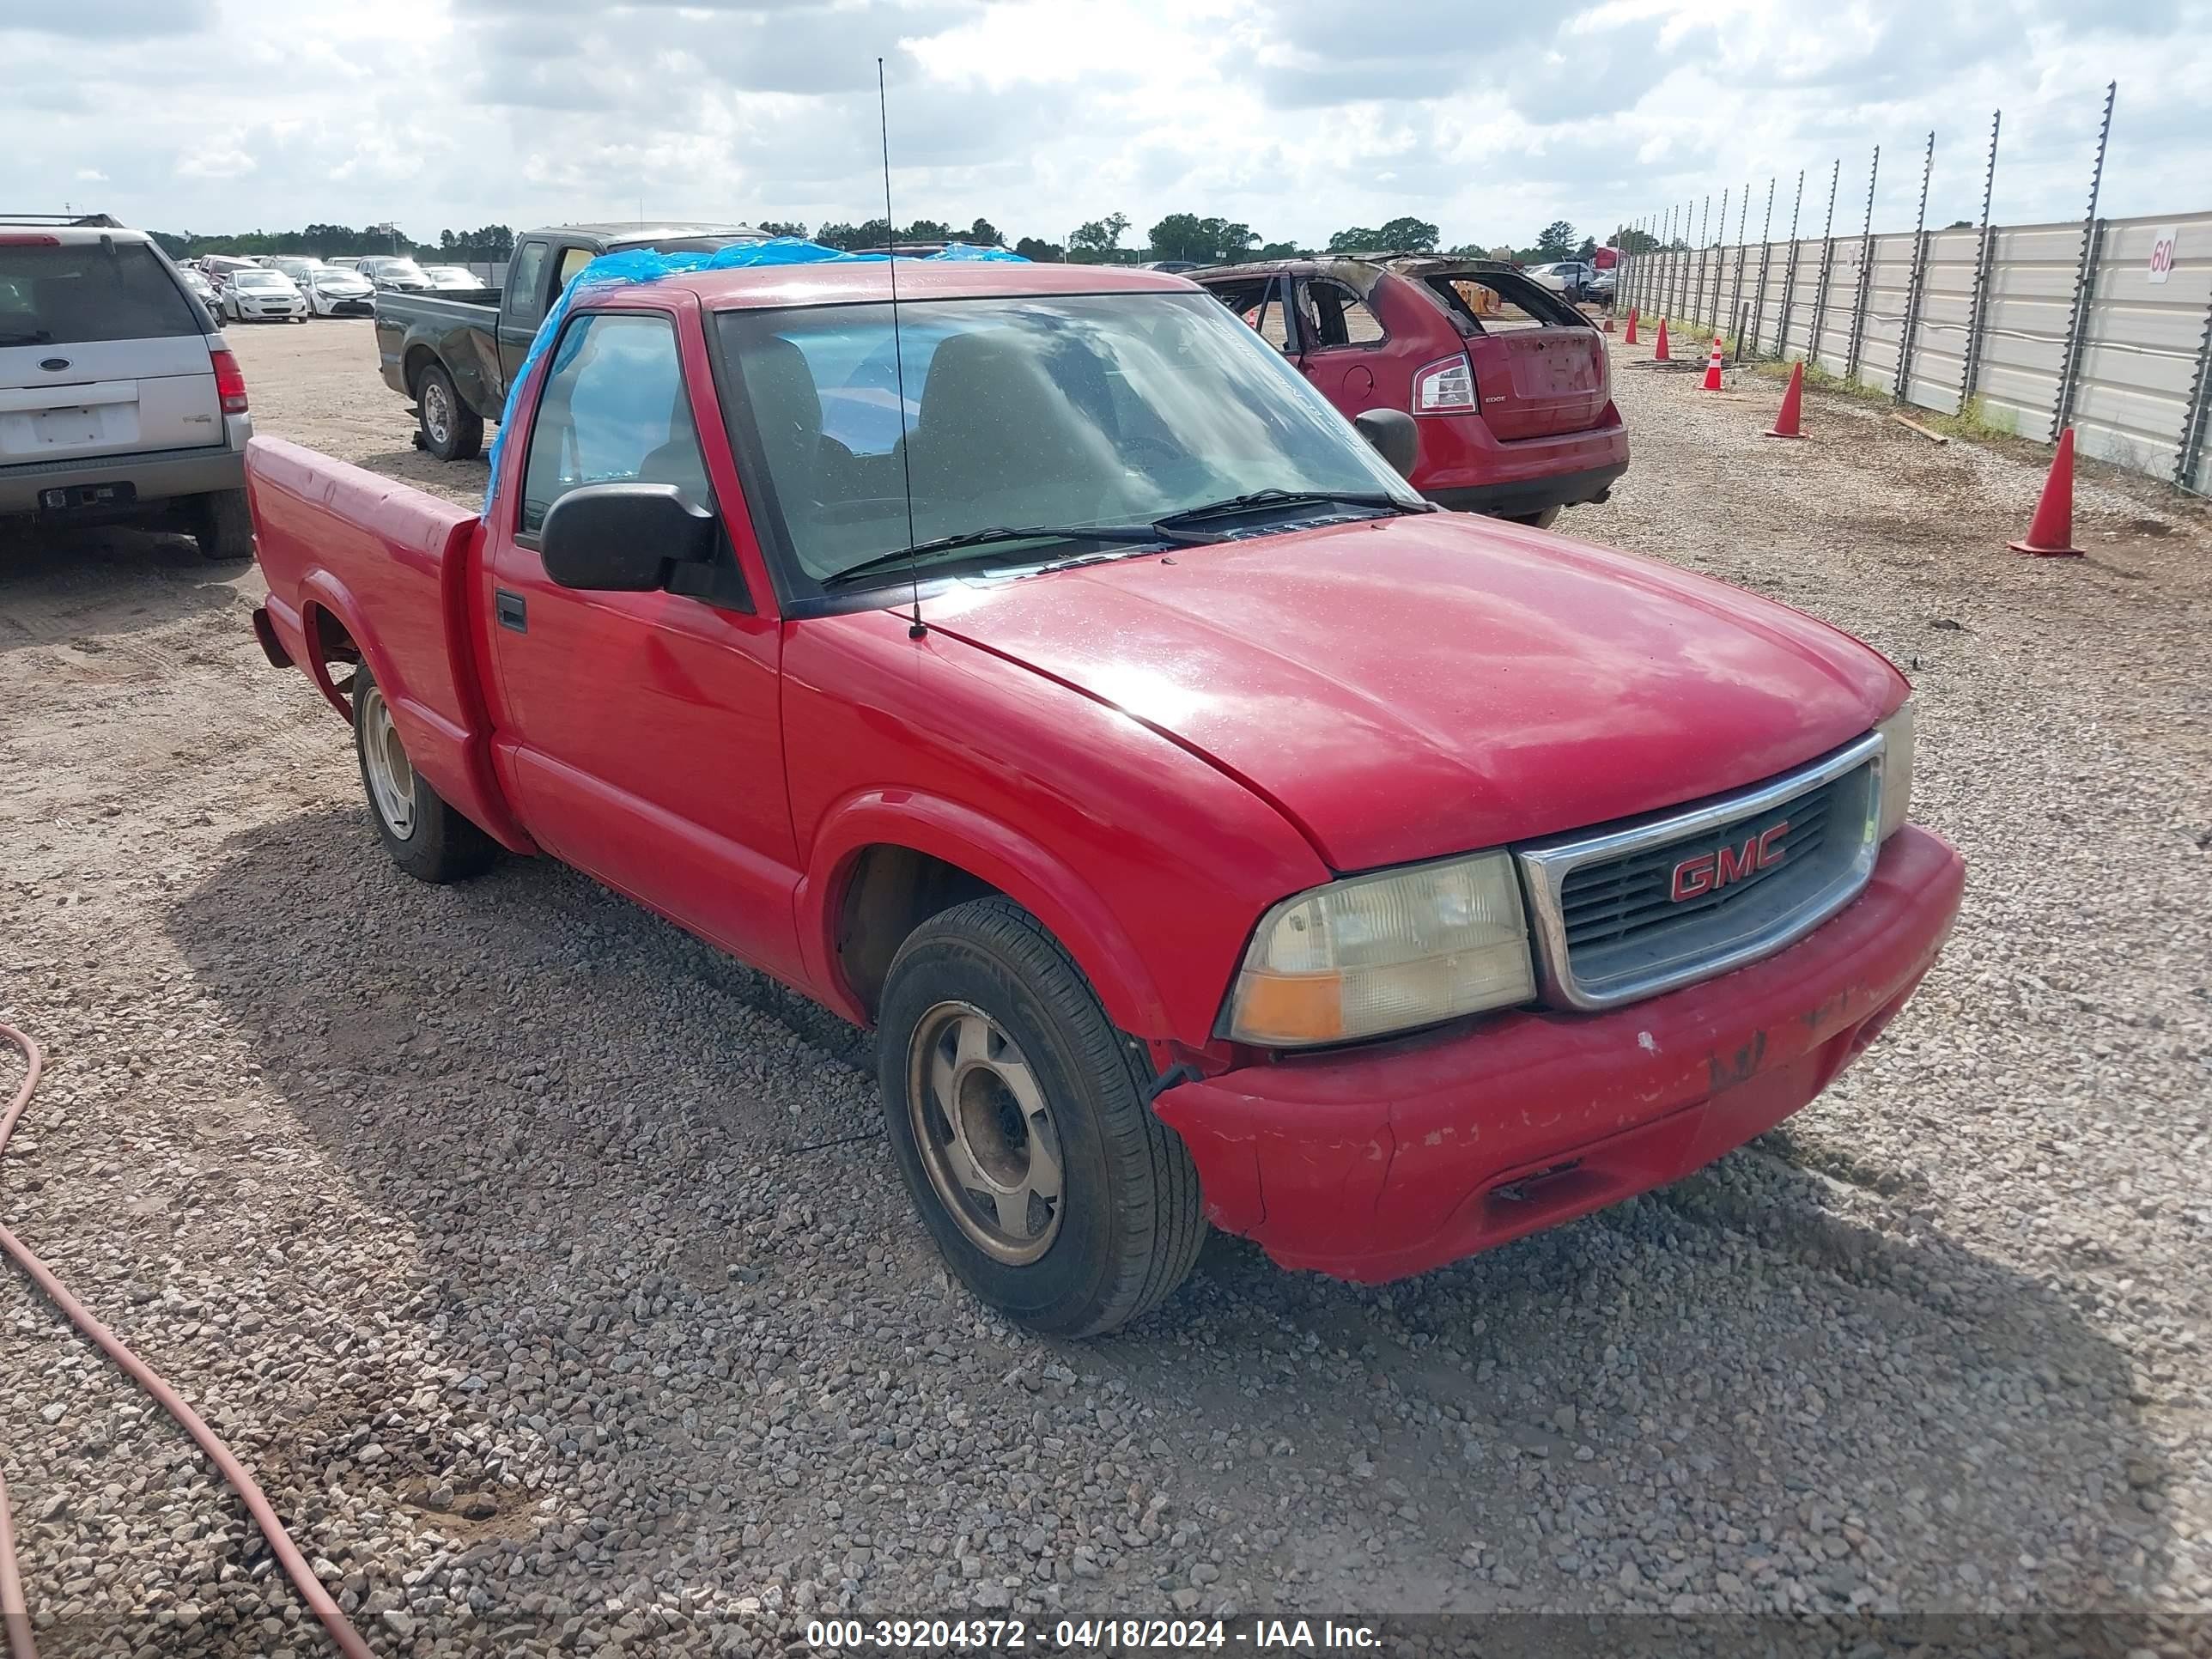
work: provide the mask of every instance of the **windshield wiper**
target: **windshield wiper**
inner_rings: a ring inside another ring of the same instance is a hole
[[[848,585],[854,579],[949,551],[1030,539],[1078,540],[1130,545],[1211,542],[1215,538],[1147,525],[996,526],[929,540],[876,556],[822,580],[824,588]]]
[[[1425,513],[1438,510],[1432,502],[1413,503],[1389,493],[1317,490],[1287,490],[1278,488],[1268,488],[1170,513],[1156,520],[1156,526],[1177,526],[1197,520],[1261,508],[1313,503],[1330,503],[1392,511],[1400,514]]]

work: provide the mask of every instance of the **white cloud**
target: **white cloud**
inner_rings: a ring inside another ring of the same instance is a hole
[[[1523,242],[1555,217],[1602,234],[1623,221],[1753,184],[1754,228],[1776,173],[1783,220],[1801,166],[1815,217],[1833,156],[1844,157],[1838,222],[1863,216],[1869,148],[1883,146],[1876,226],[1911,224],[1925,133],[1937,131],[1931,222],[1975,214],[1990,109],[2005,107],[1996,213],[2012,223],[2080,215],[2103,82],[2122,82],[2103,208],[2113,215],[2182,211],[2212,159],[2212,21],[2201,0],[1981,0],[1973,7],[1850,0],[1820,10],[1733,0],[1621,0],[1559,7],[1471,8],[1465,0],[692,0],[612,6],[586,0],[293,0],[271,31],[265,0],[82,0],[0,15],[0,52],[13,91],[0,105],[0,198],[34,207],[96,183],[102,207],[137,224],[201,231],[394,220],[419,238],[443,228],[649,214],[860,221],[879,211],[874,60],[887,63],[898,213],[1046,235],[1119,209],[1136,230],[1177,210],[1244,220],[1267,238],[1318,242],[1335,228],[1411,214],[1438,222],[1449,241]]]

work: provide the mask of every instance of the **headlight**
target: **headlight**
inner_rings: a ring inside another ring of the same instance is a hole
[[[1881,771],[1881,806],[1879,836],[1885,841],[1907,821],[1910,808],[1916,745],[1916,723],[1914,705],[1910,699],[1877,728],[1886,741]]]
[[[1342,1042],[1425,1025],[1532,998],[1534,976],[1518,883],[1509,855],[1494,852],[1335,882],[1283,901],[1263,917],[1245,956],[1231,1000],[1228,1035],[1234,1040],[1265,1047],[1291,1047]]]

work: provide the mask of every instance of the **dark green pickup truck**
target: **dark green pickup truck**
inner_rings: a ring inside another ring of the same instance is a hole
[[[375,298],[375,338],[385,382],[416,404],[420,447],[443,460],[473,459],[481,453],[484,422],[499,420],[511,374],[520,366],[549,308],[571,276],[599,253],[642,247],[664,252],[712,252],[732,244],[766,240],[766,233],[744,225],[682,222],[572,225],[532,230],[518,240],[503,286],[464,295],[380,290]]]

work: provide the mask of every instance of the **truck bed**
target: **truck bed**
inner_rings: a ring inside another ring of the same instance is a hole
[[[411,398],[421,367],[434,359],[445,366],[460,398],[472,410],[487,420],[496,420],[501,412],[506,387],[500,363],[497,334],[502,289],[486,289],[465,299],[437,295],[380,290],[375,296],[374,331],[381,376],[392,389]]]
[[[282,440],[257,436],[246,447],[246,479],[257,526],[258,555],[269,590],[265,608],[276,650],[306,670],[333,708],[351,720],[345,663],[366,663],[383,692],[414,767],[444,799],[514,851],[533,850],[507,810],[490,769],[489,720],[477,690],[476,612],[470,586],[480,521],[477,515],[438,497]]]

